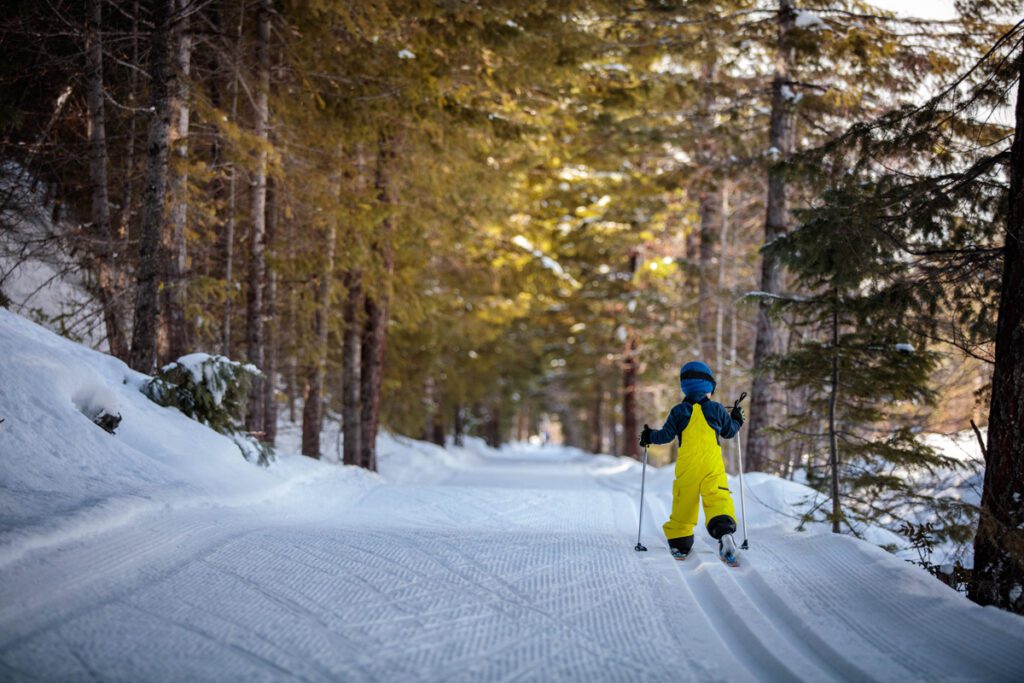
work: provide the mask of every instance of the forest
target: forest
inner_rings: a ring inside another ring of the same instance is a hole
[[[949,540],[975,549],[970,598],[1024,614],[1024,103],[1024,13],[1016,0],[958,0],[954,19],[916,18],[858,0],[9,0],[0,29],[0,305],[123,360],[135,371],[166,378],[179,360],[201,352],[251,366],[240,429],[257,442],[255,460],[270,461],[281,423],[301,424],[301,453],[376,471],[381,431],[446,445],[477,435],[492,445],[548,439],[594,453],[641,457],[640,428],[659,426],[679,397],[678,366],[698,358],[715,370],[718,400],[729,404],[749,391],[742,466],[806,482],[824,495],[804,516],[858,536],[869,522],[897,529],[923,546]],[[959,466],[923,437],[966,432],[985,456],[980,504],[917,490],[912,474]],[[344,432],[336,445],[321,437],[327,422]]]

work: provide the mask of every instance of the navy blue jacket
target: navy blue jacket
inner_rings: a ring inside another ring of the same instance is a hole
[[[687,398],[671,410],[662,428],[651,432],[650,439],[651,444],[666,444],[677,438],[688,425],[692,413],[693,403],[700,403],[705,420],[722,438],[728,439],[734,437],[739,431],[741,424],[733,419],[726,408],[720,404],[702,395]]]

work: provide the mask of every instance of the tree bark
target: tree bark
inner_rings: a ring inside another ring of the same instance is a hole
[[[153,371],[157,359],[158,295],[164,280],[164,255],[161,242],[168,171],[168,142],[171,119],[170,24],[174,0],[156,0],[152,11],[153,31],[150,43],[149,65],[151,114],[147,142],[147,160],[140,226],[140,241],[130,365],[135,370],[148,374]]]
[[[457,447],[462,447],[464,444],[464,431],[465,429],[462,410],[462,406],[457,403],[453,407],[453,444]]]
[[[1015,135],[1011,150],[1009,210],[997,327],[986,455],[986,464],[978,530],[974,541],[975,561],[969,597],[979,604],[996,606],[1024,615],[1024,495],[1024,51],[1018,57],[1018,83],[1015,113]]]
[[[623,395],[622,399],[623,421],[623,449],[626,455],[638,459],[640,458],[639,433],[636,412],[636,400],[638,365],[636,356],[638,345],[635,334],[631,332],[626,344],[623,366]]]
[[[136,69],[130,69],[128,76],[128,104],[132,110],[128,117],[128,129],[125,145],[125,152],[124,175],[122,181],[122,193],[118,224],[117,235],[122,245],[128,241],[130,225],[134,200],[134,178],[136,143],[137,115],[135,109],[137,105],[136,96],[138,89],[138,73]],[[135,0],[132,7],[132,33],[131,42],[132,64],[139,64],[139,1]]]
[[[835,416],[839,382],[838,346],[839,342],[839,330],[838,313],[834,309],[832,317],[832,333],[831,384],[828,405],[828,423],[830,454],[832,513],[832,533],[840,533],[841,507],[839,482],[840,478],[838,455],[838,448]],[[838,293],[835,297],[836,306],[838,306]]]
[[[362,449],[361,434],[361,407],[360,403],[361,389],[359,366],[360,358],[360,319],[359,312],[364,306],[361,287],[361,275],[355,271],[346,276],[346,296],[343,308],[344,326],[342,356],[342,425],[344,436],[343,462],[347,465],[360,465]]]
[[[727,373],[724,364],[723,352],[724,340],[724,323],[725,307],[722,302],[726,291],[726,275],[725,264],[727,260],[726,248],[729,241],[729,184],[727,180],[723,185],[721,191],[721,208],[720,229],[718,241],[719,247],[718,265],[716,281],[717,294],[714,308],[715,314],[714,355],[715,363],[714,370],[724,385],[723,389],[734,389],[729,379],[731,372]]]
[[[622,414],[623,423],[622,446],[625,454],[636,459],[640,459],[639,434],[636,411],[636,398],[638,370],[638,339],[635,331],[629,328],[623,356],[622,371]],[[631,277],[638,269],[639,254],[634,251],[630,256],[628,271]]]
[[[394,267],[394,256],[391,243],[393,228],[393,218],[389,216],[384,219],[376,237],[373,248],[380,261],[381,277],[374,292],[366,292],[364,305],[366,317],[361,343],[361,465],[372,471],[377,470],[376,449],[376,438],[379,426],[380,400],[386,340],[390,282]],[[375,184],[380,204],[388,210],[393,203],[391,184],[395,153],[395,138],[382,132],[378,139],[378,150],[375,177]]]
[[[164,238],[169,257],[167,261],[167,282],[164,291],[164,321],[167,326],[168,362],[189,353],[191,342],[185,311],[186,289],[187,247],[185,233],[188,203],[187,189],[188,181],[190,107],[189,96],[189,79],[191,64],[192,40],[189,15],[189,0],[175,0],[176,19],[173,32],[175,87],[173,123],[169,142],[173,149],[173,161],[170,166],[169,187],[171,197],[168,226]]]
[[[699,200],[700,236],[698,269],[699,273],[697,327],[701,356],[704,361],[710,363],[715,353],[716,310],[714,290],[711,286],[715,256],[715,247],[721,227],[721,189],[714,185],[700,191]],[[720,372],[720,367],[715,367],[713,372]]]
[[[701,97],[699,120],[703,135],[698,147],[700,170],[697,183],[699,226],[699,241],[697,257],[697,326],[698,346],[703,361],[710,364],[714,350],[715,318],[715,294],[711,286],[716,244],[721,226],[722,192],[714,172],[717,160],[714,132],[714,117],[712,110],[717,69],[714,61],[710,60],[702,65],[702,88],[704,92]],[[720,371],[719,367],[713,367],[714,372]]]
[[[96,263],[99,298],[103,313],[109,349],[112,355],[125,360],[128,356],[128,344],[119,310],[114,239],[111,222],[107,173],[107,148],[105,110],[105,89],[103,71],[102,0],[89,0],[89,16],[87,20],[86,45],[88,90],[90,181],[92,187],[91,210],[91,231]]]
[[[265,422],[263,440],[272,446],[276,442],[278,410],[275,394],[277,383],[277,363],[279,351],[279,327],[277,323],[277,273],[275,268],[268,266],[266,279],[265,306],[266,334],[263,403],[263,409]],[[271,180],[268,184],[266,219],[267,228],[266,235],[272,263],[276,244],[278,220],[278,191]],[[333,239],[328,247],[330,264],[333,270]],[[323,346],[326,355],[326,339]]]
[[[314,337],[316,342],[315,353],[307,371],[307,388],[303,412],[302,453],[315,458],[320,458],[320,436],[323,425],[323,391],[328,351],[328,341],[331,293],[331,285],[333,281],[336,229],[332,224],[325,237],[325,259],[318,277],[317,296],[317,305],[314,317]]]
[[[258,7],[256,48],[258,69],[257,85],[255,94],[254,133],[259,145],[256,162],[251,181],[251,202],[250,257],[248,279],[247,342],[247,360],[262,370],[265,362],[264,304],[263,299],[266,275],[265,234],[265,221],[268,155],[266,149],[269,129],[270,43],[270,9],[269,0],[260,0]],[[247,426],[250,431],[261,432],[265,430],[265,418],[262,397],[264,389],[262,378],[254,382],[247,419]]]
[[[780,161],[769,168],[765,230],[765,244],[783,236],[788,230],[787,191],[783,165],[794,151],[795,123],[791,97],[787,96],[790,87],[793,50],[788,43],[788,34],[794,25],[795,13],[792,0],[779,0],[777,23],[777,43],[770,123],[770,148]],[[763,471],[769,467],[773,445],[767,432],[768,428],[779,421],[779,394],[773,379],[764,367],[769,358],[776,353],[778,344],[775,324],[769,316],[770,303],[762,300],[758,305],[756,336],[753,364],[754,378],[751,393],[750,416],[745,464],[751,471]],[[782,279],[781,266],[773,256],[762,255],[760,289],[765,293],[776,294],[781,291]]]
[[[596,454],[602,453],[602,428],[604,388],[599,382],[594,388],[594,398],[591,421],[588,425],[589,435],[589,451]]]
[[[317,306],[314,317],[314,335],[316,342],[316,351],[308,376],[308,389],[303,412],[303,454],[319,458],[320,435],[323,425],[323,388],[327,361],[331,290],[334,269],[336,234],[336,229],[332,224],[325,237],[325,257],[317,288]],[[306,443],[311,444],[307,451]]]

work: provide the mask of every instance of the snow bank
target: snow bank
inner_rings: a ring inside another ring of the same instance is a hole
[[[286,454],[270,471],[245,462],[233,441],[169,408],[161,407],[147,399],[138,389],[147,377],[133,371],[119,360],[68,341],[9,311],[0,309],[0,416],[4,421],[0,426],[0,568],[32,550],[113,527],[141,514],[154,513],[170,507],[202,505],[238,505],[272,497],[319,478],[336,477],[340,487],[363,488],[369,483],[345,469]],[[120,413],[123,419],[114,436],[92,423],[91,419],[101,411]]]

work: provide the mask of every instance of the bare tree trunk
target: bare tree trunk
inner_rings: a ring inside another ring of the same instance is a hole
[[[458,447],[462,447],[464,444],[464,423],[462,410],[462,406],[458,403],[456,403],[453,408],[453,444]]]
[[[361,437],[360,374],[359,370],[360,348],[360,319],[359,312],[363,306],[361,286],[361,275],[357,273],[349,273],[346,277],[346,296],[343,308],[344,326],[342,357],[342,425],[344,436],[343,462],[347,465],[361,465],[362,442]]]
[[[382,278],[374,292],[367,292],[365,296],[365,325],[361,342],[361,465],[376,472],[376,438],[379,426],[380,402],[386,339],[390,281],[394,266],[394,256],[391,243],[393,228],[393,219],[389,216],[384,220],[376,238],[373,251],[380,257]],[[378,150],[375,183],[379,202],[387,209],[392,203],[391,188],[395,151],[395,139],[381,132],[378,141]]]
[[[623,395],[622,399],[623,421],[623,450],[625,454],[640,459],[639,434],[636,411],[636,399],[638,367],[638,362],[636,357],[638,346],[637,340],[634,332],[630,332],[626,345],[623,364]]]
[[[724,335],[724,318],[725,306],[722,301],[726,291],[726,275],[725,264],[727,260],[726,248],[729,242],[729,181],[724,181],[721,190],[721,208],[720,229],[718,241],[719,246],[718,269],[716,283],[717,294],[715,298],[714,369],[718,377],[726,379],[724,389],[733,390],[732,384],[728,380],[729,374],[725,372],[723,355]]]
[[[840,496],[838,451],[836,425],[835,417],[839,378],[838,352],[839,334],[838,312],[834,309],[832,317],[832,336],[831,383],[828,406],[828,425],[830,445],[831,488],[832,502],[832,533],[840,533],[841,505]],[[835,302],[838,307],[838,293],[835,293]]]
[[[588,425],[589,435],[589,450],[593,453],[598,454],[602,452],[602,425],[604,389],[599,382],[594,389],[594,399],[592,413],[592,417]]]
[[[794,132],[795,124],[791,97],[787,96],[791,85],[791,68],[794,50],[788,45],[788,35],[794,24],[795,16],[792,0],[779,0],[776,58],[770,124],[770,144],[781,161],[769,168],[765,236],[766,244],[787,233],[788,220],[785,176],[782,165],[794,151],[795,136]],[[767,432],[768,428],[779,420],[778,391],[772,378],[764,369],[765,362],[778,350],[775,326],[769,315],[770,302],[762,301],[758,307],[757,326],[753,365],[754,379],[752,387],[747,449],[745,453],[745,465],[752,471],[764,470],[769,467],[773,445]],[[760,290],[770,294],[779,294],[782,284],[782,268],[774,256],[762,255],[761,279]]]
[[[315,458],[320,458],[320,436],[323,425],[323,388],[327,361],[331,290],[333,278],[336,235],[336,229],[332,224],[326,236],[324,263],[318,277],[317,298],[317,306],[314,316],[314,337],[316,341],[316,349],[315,354],[307,370],[307,388],[303,412],[302,453]]]
[[[134,201],[134,181],[137,117],[135,110],[137,104],[136,97],[138,90],[138,74],[136,69],[130,69],[128,73],[128,105],[132,110],[128,118],[128,130],[125,146],[125,160],[121,202],[118,225],[118,237],[120,242],[127,243],[129,236],[129,229]],[[132,64],[139,64],[139,1],[135,0],[132,7],[132,35],[131,40]]]
[[[86,35],[89,129],[90,183],[92,187],[91,217],[93,250],[96,260],[99,298],[103,312],[108,344],[111,353],[121,359],[128,358],[128,345],[117,302],[116,266],[113,258],[115,251],[108,194],[107,165],[107,147],[105,113],[105,89],[103,71],[102,0],[89,0],[89,12]]]
[[[637,354],[639,345],[636,332],[629,328],[623,356],[622,371],[622,385],[623,453],[637,459],[640,459],[639,436],[636,411],[636,399],[638,368]],[[631,275],[635,273],[639,264],[639,254],[634,250],[630,255],[628,271]]]
[[[167,264],[167,282],[164,291],[164,321],[167,326],[168,360],[174,360],[188,353],[191,343],[185,312],[187,253],[185,229],[186,225],[188,200],[187,194],[189,153],[188,142],[190,119],[189,84],[192,41],[189,16],[189,0],[175,0],[176,19],[173,32],[175,84],[174,121],[171,130],[170,144],[173,150],[173,162],[170,167],[169,190],[171,196],[168,231],[164,238],[169,257]]]
[[[278,410],[275,394],[277,383],[277,364],[279,349],[279,326],[277,320],[277,275],[276,268],[267,268],[265,300],[266,338],[266,349],[264,375],[263,409],[265,418],[264,441],[272,445],[276,442]],[[276,243],[278,220],[278,191],[271,180],[268,184],[267,211],[267,241],[272,263]],[[328,247],[331,266],[333,270],[333,239]],[[323,351],[326,355],[326,339]]]
[[[258,68],[258,74],[255,98],[255,116],[254,133],[260,144],[251,183],[251,201],[250,258],[248,278],[247,345],[247,360],[262,370],[265,360],[264,304],[263,299],[266,276],[265,233],[265,220],[268,158],[266,147],[269,131],[270,43],[270,0],[260,0],[258,7],[257,28],[258,34],[256,47]],[[263,381],[259,379],[254,383],[246,425],[250,431],[261,432],[265,430],[265,416],[263,412]]]
[[[715,255],[715,246],[721,227],[721,190],[717,187],[709,187],[700,191],[699,200],[700,232],[697,329],[702,360],[706,362],[710,361],[715,350],[714,344],[716,315],[715,296],[711,286],[712,271]],[[715,367],[713,372],[720,372],[720,368]]]
[[[1016,130],[1011,150],[1009,209],[1000,297],[988,432],[988,442],[985,452],[986,467],[978,530],[974,542],[975,562],[969,596],[977,603],[996,606],[1024,615],[1024,503],[1024,350],[1024,52],[1017,55],[1018,81],[1015,115]]]
[[[153,31],[151,38],[149,62],[151,113],[147,145],[147,159],[140,228],[140,247],[130,364],[133,369],[149,374],[154,368],[157,356],[158,294],[163,284],[165,257],[161,242],[168,171],[168,142],[171,117],[170,23],[174,0],[156,0],[152,13]]]
[[[376,472],[376,438],[378,427],[381,383],[382,379],[386,316],[385,303],[368,294],[364,298],[365,321],[361,343],[361,371],[360,375],[361,393],[361,448],[360,463],[362,467]]]
[[[284,382],[286,398],[288,409],[288,421],[293,424],[296,420],[296,409],[298,376],[297,345],[294,340],[297,321],[297,297],[293,287],[288,284],[285,297],[287,302],[286,313],[284,320],[283,329],[287,331],[287,337],[289,341],[289,350],[284,357]],[[293,254],[289,254],[289,258],[293,258]]]
[[[487,444],[493,448],[500,448],[502,439],[501,420],[501,414],[500,405],[496,403],[486,408],[487,421],[485,427],[485,440]]]

